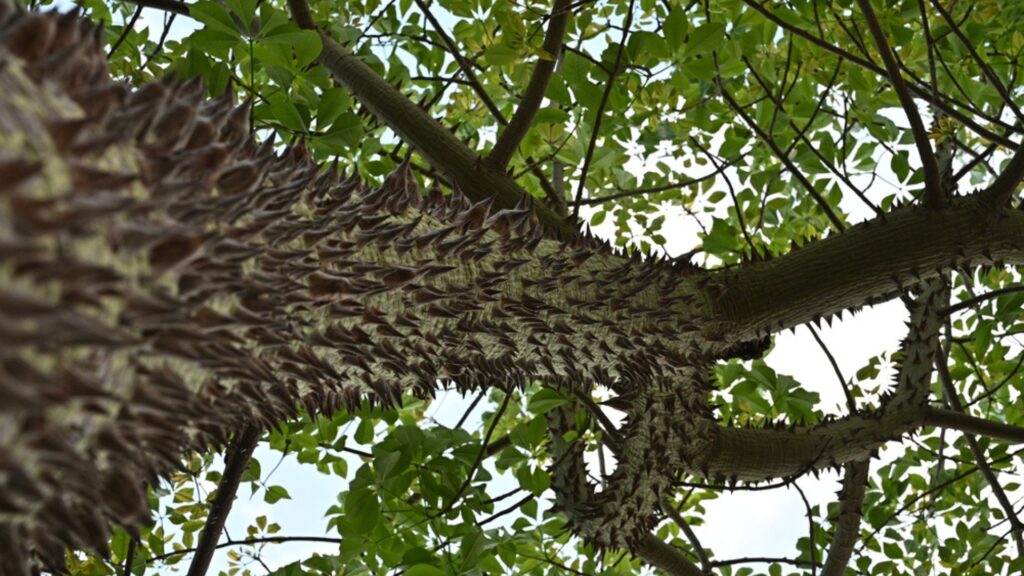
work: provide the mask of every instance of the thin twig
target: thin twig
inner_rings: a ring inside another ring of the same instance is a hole
[[[974,457],[978,467],[985,478],[1011,526],[1011,533],[1017,549],[1017,557],[1024,557],[1024,525],[1017,514],[1006,493],[989,463],[986,454],[975,437],[970,434],[965,434],[965,439]],[[964,413],[964,408],[947,366],[946,350],[936,352],[935,365],[941,380],[946,401],[952,410],[959,413]]]
[[[141,14],[143,9],[143,5],[137,5],[128,23],[124,25],[124,27],[121,33],[107,54],[108,59],[114,54],[133,29]]]
[[[844,231],[845,227],[826,200],[807,178],[783,152],[775,142],[735,100],[724,85],[720,85],[720,92],[730,106],[743,120],[760,139],[772,149],[776,156],[787,168],[818,205],[835,228],[839,231]]]
[[[945,196],[940,181],[940,174],[937,161],[930,143],[929,135],[907,85],[901,74],[894,55],[869,0],[857,0],[885,67],[890,82],[894,89],[909,123],[924,173],[925,189],[925,204],[936,207],[942,206],[945,202]]]

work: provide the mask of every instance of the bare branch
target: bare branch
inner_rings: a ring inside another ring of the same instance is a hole
[[[255,426],[244,429],[232,442],[225,452],[225,467],[217,487],[217,491],[209,510],[206,522],[200,534],[193,558],[188,570],[187,576],[204,576],[208,570],[213,555],[231,509],[243,474],[247,467],[261,435],[261,430]]]

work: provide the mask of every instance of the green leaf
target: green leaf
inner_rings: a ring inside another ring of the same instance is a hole
[[[354,436],[354,438],[358,443],[366,445],[371,444],[374,438],[374,424],[372,418],[361,418]]]
[[[738,250],[740,245],[736,233],[730,225],[723,219],[715,218],[711,229],[708,234],[704,237],[703,244],[704,250],[713,255],[722,256],[732,253]]]
[[[724,44],[725,38],[725,29],[724,25],[718,22],[710,22],[702,25],[691,32],[686,47],[685,53],[689,56],[695,56],[705,54],[721,48]]]
[[[258,0],[225,0],[225,2],[234,14],[239,17],[243,25],[247,29],[251,28],[258,4]]]
[[[506,44],[499,42],[488,47],[484,52],[484,56],[489,64],[497,66],[503,66],[515,63],[520,60],[520,51]]]
[[[411,567],[403,573],[407,576],[446,576],[446,573],[442,570],[436,567],[426,564],[418,564]]]
[[[380,513],[380,504],[374,492],[367,488],[357,488],[349,491],[345,498],[345,512],[344,519],[357,533],[366,534],[376,526]]]
[[[276,121],[287,129],[299,132],[306,132],[306,121],[300,113],[295,105],[291,100],[280,94],[277,94],[268,98],[271,112]]]
[[[545,107],[537,111],[534,121],[534,125],[547,123],[556,124],[563,124],[569,122],[570,118],[567,112],[558,108],[550,107]]]
[[[261,467],[259,461],[255,458],[251,458],[248,465],[241,478],[241,482],[255,482],[261,480]]]
[[[304,68],[312,62],[319,55],[322,48],[322,42],[318,33],[310,30],[298,30],[298,31],[278,33],[264,38],[264,43],[270,45],[278,45],[289,47],[294,50],[295,64],[298,69]]]
[[[554,389],[548,388],[542,388],[530,397],[528,407],[529,411],[533,414],[538,415],[560,406],[567,404],[567,399]]]
[[[225,34],[233,38],[241,38],[241,35],[234,21],[229,13],[221,3],[210,0],[200,0],[189,5],[189,16],[202,23],[212,29]]]
[[[682,50],[686,41],[686,35],[689,28],[688,17],[681,8],[673,6],[663,24],[663,29],[666,41],[677,51]]]
[[[264,496],[265,502],[273,504],[283,499],[291,499],[290,495],[286,489],[281,486],[275,485],[268,488]]]
[[[351,97],[346,89],[338,87],[331,87],[324,90],[317,109],[317,125],[321,127],[327,127],[334,123],[342,113],[351,108],[352,104]]]

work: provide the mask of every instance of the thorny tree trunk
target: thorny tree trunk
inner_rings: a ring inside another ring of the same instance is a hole
[[[149,512],[141,485],[177,468],[183,453],[219,446],[254,422],[262,428],[295,415],[298,407],[325,412],[369,400],[392,405],[407,391],[430,395],[441,378],[468,389],[537,379],[582,389],[605,384],[631,400],[630,422],[623,430],[623,456],[605,491],[596,495],[579,468],[578,446],[552,446],[570,454],[553,472],[558,501],[580,535],[599,545],[648,549],[646,535],[673,476],[682,473],[757,481],[862,460],[872,449],[926,422],[918,386],[900,386],[879,410],[807,428],[754,430],[721,427],[708,405],[709,366],[738,345],[777,330],[881,299],[952,266],[1023,260],[1024,215],[968,197],[940,210],[905,208],[777,259],[718,274],[680,263],[627,258],[588,236],[556,241],[538,226],[530,206],[498,210],[433,190],[423,196],[407,169],[400,169],[375,191],[309,161],[301,147],[276,155],[270,142],[258,147],[248,136],[247,109],[205,99],[199,83],[159,82],[132,92],[108,79],[98,32],[71,16],[26,14],[0,1],[0,402],[0,574],[23,574],[33,565],[61,566],[66,547],[104,548],[110,522],[130,528],[146,521]],[[934,290],[919,298],[907,350],[913,352],[934,340]],[[930,374],[929,360],[910,353],[900,378],[915,384]],[[1015,187],[1020,173],[998,180]]]

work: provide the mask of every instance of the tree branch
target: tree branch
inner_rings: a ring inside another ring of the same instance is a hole
[[[709,287],[708,302],[718,320],[707,325],[712,336],[731,342],[748,340],[771,330],[778,330],[836,314],[879,298],[892,298],[901,290],[950,267],[999,261],[1024,263],[1024,215],[1020,211],[1003,209],[992,215],[977,196],[957,199],[942,212],[912,207],[895,210],[883,221],[873,220],[858,225],[839,235],[816,242],[780,257],[718,272]]]
[[[1024,176],[1024,144],[1015,150],[1016,151],[995,181],[989,188],[978,195],[990,209],[994,210],[1007,204],[1013,195]]]
[[[844,467],[844,476],[841,490],[838,498],[840,506],[839,516],[835,519],[833,532],[828,549],[828,553],[820,576],[844,576],[854,549],[860,537],[860,524],[863,512],[863,504],[870,466],[869,460],[846,463]]]
[[[920,159],[923,165],[925,184],[925,205],[939,207],[945,202],[944,192],[941,185],[938,164],[930,144],[928,134],[907,85],[902,76],[895,58],[869,0],[857,0],[884,64],[888,78],[895,91],[910,125],[911,130]]]
[[[139,6],[146,7],[181,15],[190,16],[189,5],[182,1],[174,0],[125,0],[131,3]]]
[[[504,173],[492,170],[481,164],[479,157],[426,112],[402,94],[357,57],[323,31],[318,30],[324,45],[318,60],[341,85],[350,91],[367,110],[386,124],[438,169],[449,176],[465,195],[476,202],[493,201],[492,210],[513,209],[524,204],[530,205],[540,220],[553,236],[566,240],[579,236],[579,230],[576,226],[560,217],[544,204],[534,202],[529,194]],[[289,6],[297,23],[303,28],[316,29],[306,0],[289,0]]]
[[[951,410],[930,407],[925,410],[923,425],[954,429],[969,434],[979,435],[1014,443],[1024,443],[1024,428],[1007,424],[992,421],[956,412]]]
[[[224,471],[217,487],[217,492],[210,507],[206,522],[200,534],[193,558],[186,576],[204,576],[208,570],[226,521],[232,507],[241,478],[249,463],[253,452],[257,445],[261,435],[261,429],[252,425],[239,433],[226,450]]]
[[[680,529],[686,537],[699,561],[702,571],[706,574],[712,574],[712,565],[706,551],[692,528],[686,520],[667,500],[663,500],[661,506],[663,511]]]
[[[547,87],[558,60],[570,12],[569,8],[570,0],[555,0],[542,47],[543,52],[539,57],[520,103],[508,124],[501,133],[490,153],[485,160],[492,168],[503,171],[532,125],[535,116],[546,93]]]
[[[936,0],[931,0],[931,4],[944,20],[978,65],[986,79],[992,84],[1003,100],[1020,122],[1024,123],[1024,115],[1021,110],[1015,103],[1004,85],[989,65],[985,62],[948,11]]]
[[[647,534],[637,545],[633,552],[639,557],[649,564],[671,576],[707,576],[695,564],[686,557],[682,551],[664,542],[652,534]]]
[[[265,537],[248,538],[241,540],[229,540],[219,544],[214,548],[219,549],[234,546],[244,546],[256,544],[267,543],[310,542],[342,544],[343,540],[340,538],[321,536],[269,536]],[[164,560],[172,557],[195,552],[197,548],[185,548],[187,549],[176,550],[149,558],[146,562],[150,564]]]
[[[788,21],[774,14],[756,0],[743,0],[744,3],[781,28],[808,41],[821,48],[882,76],[886,75],[885,70],[872,62],[840,48],[821,39],[794,25]],[[967,114],[963,113],[935,96],[926,88],[911,83],[908,87],[917,97],[921,98],[940,109],[963,124],[981,137],[1008,147],[1017,148],[1016,144],[1007,137],[994,132],[984,127]]]
[[[825,214],[836,230],[841,231],[845,230],[845,226],[828,203],[820,193],[785,153],[781,149],[771,136],[762,129],[736,101],[725,87],[721,83],[719,87],[722,95],[731,108],[742,118],[744,122],[758,137],[762,141],[770,147],[780,162],[784,164],[791,173],[814,200]]]
[[[965,439],[979,469],[982,473],[1003,511],[1011,527],[1011,532],[1017,551],[1018,557],[1024,557],[1024,525],[1021,521],[1013,505],[988,462],[988,458],[976,438],[971,434],[964,434]],[[935,365],[942,383],[945,399],[953,412],[961,414],[965,412],[947,365],[948,349],[942,348],[936,352]]]

